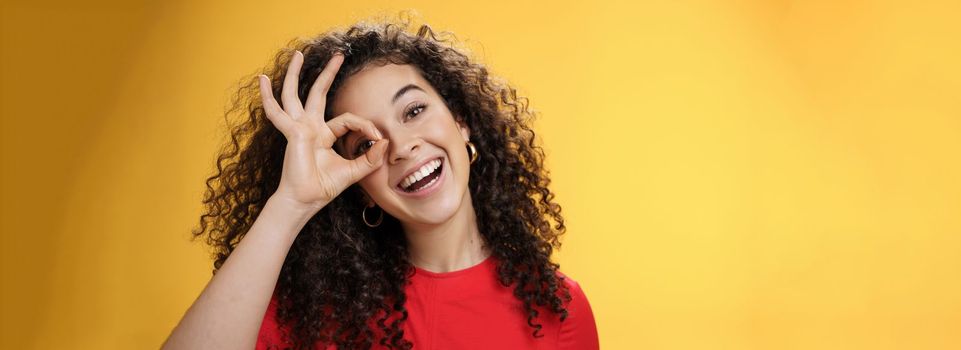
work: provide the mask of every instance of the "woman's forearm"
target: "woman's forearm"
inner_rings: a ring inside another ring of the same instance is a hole
[[[164,344],[162,349],[254,349],[257,335],[285,258],[296,236],[316,211],[302,208],[282,198],[271,197],[245,236],[211,279],[200,295],[187,311]]]

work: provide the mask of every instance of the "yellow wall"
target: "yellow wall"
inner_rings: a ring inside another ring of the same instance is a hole
[[[270,4],[260,1],[65,2],[59,5],[3,2],[2,13],[2,348],[157,348],[207,282],[211,267],[205,248],[186,240],[200,213],[200,198],[222,136],[221,113],[236,80],[260,68],[286,41],[374,15],[414,7],[434,28],[453,31],[499,74],[513,81],[541,113],[538,125],[569,231],[557,260],[590,296],[604,349],[961,349],[961,31],[961,3],[954,1],[684,1],[624,4],[417,1],[400,6],[393,2],[303,1]]]

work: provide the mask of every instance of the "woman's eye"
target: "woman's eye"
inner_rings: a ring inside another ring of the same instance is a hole
[[[356,148],[354,154],[355,158],[356,157],[366,152],[368,148],[369,148],[373,145],[374,141],[370,140],[364,140],[360,142],[360,143]]]
[[[413,106],[404,114],[409,118],[410,118],[418,115],[423,112],[423,111],[426,107],[427,106],[423,104],[419,104],[414,106]]]

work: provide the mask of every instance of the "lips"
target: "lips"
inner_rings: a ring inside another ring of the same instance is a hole
[[[445,181],[448,177],[446,168],[448,167],[446,160],[446,158],[439,158],[440,165],[433,171],[433,174],[429,174],[420,179],[419,182],[412,185],[417,188],[414,192],[409,192],[403,189],[399,186],[395,186],[394,189],[399,196],[415,200],[420,200],[432,197],[435,193],[439,192],[443,188]],[[436,158],[430,161],[439,160]],[[409,183],[409,181],[405,181],[404,183]]]
[[[419,180],[408,185],[403,191],[409,193],[419,193],[428,189],[435,183],[439,180],[442,172],[443,167],[439,166]]]
[[[407,170],[404,176],[399,179],[395,184],[395,187],[401,190],[405,190],[402,185],[406,179],[418,171],[426,165],[435,160],[440,160],[441,162],[440,168],[443,166],[443,157],[432,157],[424,160],[420,162],[415,166]]]

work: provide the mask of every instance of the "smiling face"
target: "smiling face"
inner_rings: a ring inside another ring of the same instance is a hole
[[[331,101],[333,116],[348,112],[373,122],[383,136],[389,140],[385,164],[358,182],[367,197],[406,226],[439,224],[447,221],[457,212],[471,207],[468,189],[469,163],[465,143],[469,138],[469,131],[464,125],[457,123],[441,97],[414,66],[391,64],[382,65],[372,64],[346,79]],[[334,148],[349,160],[361,155],[372,145],[365,136],[355,131],[339,138]]]

